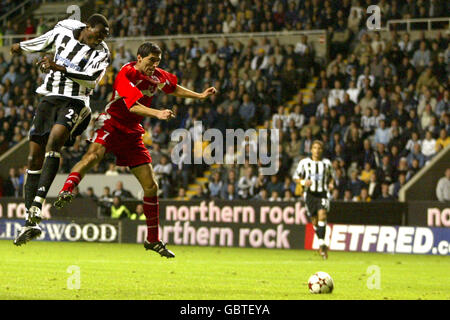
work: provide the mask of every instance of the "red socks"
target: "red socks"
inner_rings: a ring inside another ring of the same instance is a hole
[[[154,242],[159,241],[159,232],[158,228],[159,224],[159,204],[157,195],[152,197],[144,197],[143,202],[144,213],[146,217],[147,229],[148,229],[147,236],[147,242]]]
[[[70,173],[64,184],[64,185],[61,191],[67,191],[72,192],[75,187],[80,183],[81,179],[82,178],[80,173],[76,172],[71,172],[73,173]]]

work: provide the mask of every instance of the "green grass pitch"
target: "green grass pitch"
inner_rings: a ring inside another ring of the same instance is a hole
[[[331,252],[327,261],[323,261],[314,251],[206,247],[168,246],[176,255],[175,259],[167,260],[137,244],[119,244],[32,242],[21,247],[15,247],[12,242],[3,240],[0,244],[0,299],[97,299],[216,300],[263,300],[334,299],[450,299],[450,279],[447,274],[450,269],[450,256],[422,256],[416,255]],[[314,295],[307,291],[308,276],[318,271],[325,271],[331,275],[335,283],[335,291],[331,294]],[[367,272],[368,267],[373,265],[379,266],[380,288],[369,289],[367,283],[370,276]],[[80,271],[80,289],[68,289],[68,280],[72,275],[66,271],[71,266],[78,266]]]

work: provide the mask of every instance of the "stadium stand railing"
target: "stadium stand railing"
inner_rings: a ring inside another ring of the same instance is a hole
[[[450,165],[450,145],[449,145],[440,152],[427,164],[408,181],[399,191],[399,201],[404,202],[410,201],[433,200],[437,201],[436,188],[437,181],[445,174],[445,169]]]
[[[418,29],[412,29],[412,26],[419,24],[420,31],[425,29],[420,27],[426,25],[426,30],[429,31],[440,29],[447,29],[450,33],[450,17],[443,17],[441,18],[427,18],[405,19],[396,19],[387,21],[386,27],[386,31],[390,31],[392,30],[400,25],[406,25],[406,29],[405,31],[409,32],[413,30],[418,30]],[[442,28],[442,23],[447,22],[447,28]],[[439,28],[433,29],[433,24],[438,24]]]

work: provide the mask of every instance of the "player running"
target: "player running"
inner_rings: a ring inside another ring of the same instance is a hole
[[[170,250],[166,249],[166,244],[159,239],[159,204],[157,194],[158,188],[151,163],[152,159],[142,140],[142,136],[145,132],[140,123],[144,117],[155,117],[162,120],[167,120],[175,116],[169,109],[161,110],[150,108],[153,96],[158,89],[165,93],[184,98],[204,99],[216,93],[216,89],[212,86],[201,93],[194,92],[177,84],[177,77],[157,67],[161,60],[162,51],[155,43],[147,42],[139,47],[137,53],[137,62],[131,62],[123,66],[117,75],[113,86],[114,92],[111,100],[95,123],[95,132],[90,140],[92,143],[80,162],[73,167],[54,205],[59,208],[72,201],[73,196],[72,191],[80,182],[84,175],[102,159],[106,153],[114,153],[117,165],[130,167],[132,173],[136,176],[144,191],[143,205],[148,229],[147,238],[144,243],[145,249],[156,251],[163,257],[172,258],[176,256]]]
[[[313,225],[319,241],[319,253],[324,259],[328,259],[328,249],[325,243],[327,213],[330,207],[329,201],[334,184],[333,180],[335,176],[334,169],[329,159],[323,159],[323,141],[315,140],[312,145],[311,149],[312,157],[305,158],[300,161],[294,174],[293,179],[304,187],[304,197],[307,209],[307,213]]]
[[[59,168],[62,147],[73,144],[75,137],[81,134],[88,126],[91,115],[91,110],[89,104],[89,96],[93,93],[93,89],[103,76],[110,62],[110,52],[104,40],[109,33],[109,25],[107,20],[103,15],[95,14],[88,19],[86,24],[70,19],[61,21],[51,30],[36,38],[15,44],[11,48],[11,54],[19,54],[23,52],[47,52],[55,50],[54,58],[44,57],[37,63],[43,73],[48,73],[43,84],[35,91],[43,96],[38,104],[31,129],[29,133],[30,149],[28,160],[28,168],[24,188],[25,204],[27,209],[26,222],[15,239],[13,244],[21,245],[41,234],[40,226],[42,205]]]

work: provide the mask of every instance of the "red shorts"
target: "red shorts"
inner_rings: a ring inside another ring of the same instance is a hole
[[[116,164],[119,166],[124,166],[135,167],[144,164],[151,163],[152,159],[149,152],[143,143],[142,134],[140,133],[127,133],[120,130],[114,124],[109,115],[103,113],[95,120],[94,133],[89,141],[101,144],[106,148],[106,153],[111,153],[115,155],[116,159]]]

